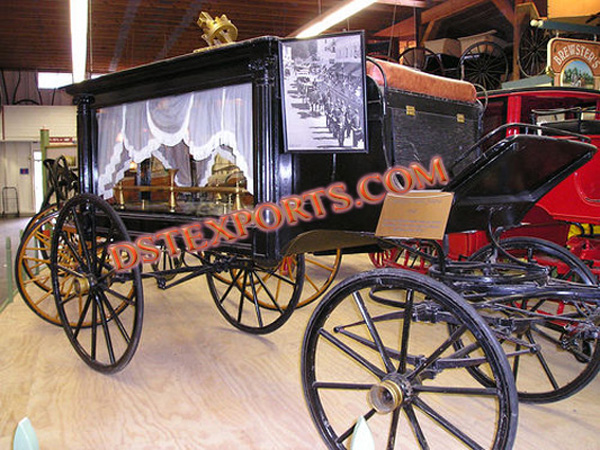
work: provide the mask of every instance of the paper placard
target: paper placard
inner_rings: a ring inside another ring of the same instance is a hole
[[[375,235],[382,237],[407,238],[443,239],[453,199],[453,193],[437,191],[412,191],[404,195],[398,195],[388,194],[384,201]]]

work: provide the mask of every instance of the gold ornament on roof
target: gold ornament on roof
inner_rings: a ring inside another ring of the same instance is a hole
[[[197,23],[204,33],[202,37],[208,44],[209,47],[213,47],[231,43],[237,39],[238,31],[224,13],[221,17],[215,17],[214,20],[208,12],[201,12]],[[204,49],[199,49],[195,51],[200,51]]]

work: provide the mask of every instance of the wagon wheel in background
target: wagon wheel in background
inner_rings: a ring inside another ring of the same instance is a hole
[[[143,311],[143,290],[139,265],[118,271],[109,249],[110,244],[130,241],[128,233],[121,219],[107,202],[91,194],[82,194],[66,202],[58,216],[52,238],[50,261],[52,287],[56,305],[61,322],[69,340],[78,354],[91,368],[108,374],[123,369],[133,357],[141,335]],[[71,280],[71,287],[65,287],[65,280]]]
[[[520,400],[531,403],[543,403],[561,400],[568,397],[581,389],[593,379],[600,369],[600,346],[597,338],[579,338],[582,334],[585,325],[577,323],[588,321],[593,314],[597,313],[597,304],[593,306],[584,301],[565,301],[551,296],[541,298],[533,298],[514,302],[517,307],[527,313],[532,311],[542,316],[512,334],[523,344],[503,342],[506,352],[522,351],[526,346],[537,346],[537,351],[530,351],[523,355],[509,358],[515,378]],[[535,238],[521,237],[500,240],[501,247],[514,257],[527,262],[542,265],[550,268],[550,277],[590,285],[596,285],[597,281],[590,269],[578,258],[566,249],[554,243]],[[480,261],[489,260],[493,252],[489,245],[475,252],[469,259]],[[486,383],[486,377],[474,367],[473,373],[481,382]],[[508,257],[500,255],[496,261],[503,262],[508,261]],[[546,321],[544,315],[549,317]]]
[[[509,69],[508,59],[501,46],[493,42],[484,42],[475,43],[467,48],[462,54],[459,61],[461,79],[483,86],[487,90],[500,89],[502,82],[507,80]]]
[[[422,273],[427,273],[430,266],[437,258],[438,252],[436,246],[426,240],[414,239],[416,240],[406,240],[402,242],[407,248],[399,247],[394,247],[377,252],[369,253],[369,257],[371,261],[376,268],[383,268],[387,267],[396,268],[401,268]]]
[[[518,63],[520,71],[524,76],[531,77],[544,74],[547,66],[547,45],[553,34],[548,30],[529,26],[525,26],[520,36],[518,52]]]
[[[292,258],[285,258],[278,267],[261,267],[251,257],[223,252],[205,252],[205,264],[212,265],[215,270],[207,273],[207,283],[212,296],[219,311],[229,323],[240,330],[255,334],[265,334],[276,330],[288,320],[299,301],[303,287],[305,266],[303,254]]]
[[[355,425],[361,417],[366,421],[375,441],[374,448],[396,448],[394,444],[401,441],[403,446],[419,448],[435,447],[436,443],[445,442],[447,446],[474,448],[511,448],[516,433],[518,401],[508,362],[492,332],[471,306],[454,291],[425,275],[398,269],[379,269],[349,277],[329,291],[315,310],[308,324],[303,341],[301,371],[304,394],[314,423],[330,448],[349,448]],[[494,387],[484,387],[477,384],[466,368],[476,365],[486,369],[494,381]],[[453,342],[468,337],[478,342],[470,351],[454,351]],[[449,337],[447,332],[449,323],[458,325],[456,331]],[[470,412],[466,414],[456,414],[457,410]]]
[[[400,64],[411,67],[418,70],[429,73],[442,76],[444,75],[444,67],[441,58],[436,54],[430,50],[424,47],[412,47],[403,51],[399,56],[399,60]]]

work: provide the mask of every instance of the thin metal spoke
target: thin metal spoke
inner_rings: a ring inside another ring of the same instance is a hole
[[[255,307],[255,311],[257,318],[259,327],[262,328],[263,326],[263,321],[257,294],[254,279],[255,275],[256,276],[253,271],[249,271],[250,279],[250,285],[253,298],[252,299]]]
[[[97,301],[96,303],[100,314],[100,318],[105,339],[105,343],[109,354],[109,358],[110,364],[115,364],[116,360],[112,340],[109,325],[101,299],[99,299],[96,293],[95,297]]]
[[[386,445],[387,450],[393,450],[395,446],[396,437],[397,433],[399,418],[401,409],[397,408],[393,412],[388,435],[387,446]]]
[[[248,271],[244,270],[244,276],[241,288],[237,287],[240,289],[240,300],[238,312],[237,323],[241,323],[242,316],[243,312],[243,307],[245,294],[246,286],[247,281]]]
[[[88,295],[85,303],[83,309],[82,313],[80,313],[78,321],[74,329],[72,329],[74,339],[77,340],[78,334],[82,328],[85,317],[87,313],[92,302],[90,295]],[[69,319],[67,316],[65,311],[64,315],[69,323]],[[62,306],[66,302],[61,302],[61,308]],[[92,324],[95,323],[93,319]],[[93,306],[92,309],[93,311]]]
[[[414,293],[413,289],[406,289],[406,303],[402,327],[402,333],[400,345],[400,354],[399,369],[400,373],[406,373],[406,361],[408,353],[409,340],[410,334],[410,325],[412,320],[412,316]]]
[[[135,305],[136,301],[131,298],[132,297],[126,296],[124,295],[116,291],[115,291],[107,286],[101,286],[102,290],[109,293],[115,297],[121,300],[125,303],[129,305]]]
[[[284,312],[283,308],[278,304],[276,297],[272,294],[270,290],[266,285],[265,283],[258,274],[255,274],[256,277],[259,282],[259,283],[266,293],[273,304],[279,312],[281,314],[285,313]],[[260,292],[260,288],[256,290],[256,296]],[[279,284],[278,282],[278,286],[279,288]],[[277,295],[278,297],[278,292]]]
[[[319,330],[319,334],[364,367],[372,373],[381,379],[385,376],[385,373],[381,370],[338,339],[326,330],[322,329]]]
[[[77,232],[80,237],[80,244],[81,250],[87,262],[87,267],[90,272],[93,266],[92,262],[86,242],[83,227],[80,221],[80,217],[76,210],[74,205],[71,209],[71,211]]]
[[[425,450],[429,449],[429,445],[414,411],[412,404],[408,404],[404,407],[404,411],[407,416],[412,427],[418,442],[421,448]]]
[[[125,341],[129,346],[131,338],[126,329],[119,315],[113,307],[106,295],[102,292],[99,293],[100,299],[104,304],[108,310],[110,315],[110,320],[114,321],[122,336]]]
[[[312,387],[316,389],[328,389],[351,390],[370,390],[374,384],[356,383],[331,382],[316,381],[312,383]]]
[[[421,372],[433,364],[436,360],[440,358],[441,354],[448,348],[455,343],[466,330],[466,325],[462,325],[452,332],[451,336],[438,347],[425,361],[425,362],[407,375],[408,379],[412,380],[418,376]]]
[[[232,279],[231,283],[221,280],[224,284],[228,284],[228,287],[223,295],[219,300],[219,303],[222,305],[225,299],[229,294],[233,288],[234,286],[240,288],[237,286],[237,282],[240,277],[242,273],[242,271],[238,271],[234,276],[233,272],[230,268],[229,272],[231,273],[231,279]],[[219,278],[213,277],[214,279],[218,279]]]
[[[434,410],[419,397],[415,397],[413,400],[413,404],[445,429],[471,448],[483,450],[483,448],[449,421],[436,411]]]
[[[340,444],[342,443],[351,436],[354,430],[356,424],[352,424],[349,428],[336,439],[336,442]],[[371,409],[362,417],[367,421],[376,413],[375,409]]]
[[[91,292],[88,296],[88,300],[92,302],[92,311],[91,334],[91,347],[90,356],[92,360],[96,360],[97,352],[97,329],[98,325],[97,320],[97,308],[98,306],[96,300],[92,301],[92,295]]]
[[[385,366],[388,373],[395,372],[395,367],[386,351],[385,347],[377,330],[368,312],[365,304],[360,292],[357,291],[352,293],[354,299],[365,322],[367,328],[371,336],[379,354]]]
[[[458,395],[481,396],[499,396],[499,392],[497,388],[479,388],[461,387],[439,386],[417,385],[413,385],[413,392],[422,392],[443,394]]]
[[[555,391],[560,387],[549,366],[545,358],[542,353],[541,349],[535,353],[537,358],[540,363],[545,374],[552,386]],[[531,344],[535,344],[535,341],[530,330],[526,332],[526,335]]]
[[[75,248],[68,235],[62,230],[58,230],[61,238],[63,238],[63,242],[67,245],[67,247],[71,252],[72,255],[80,266],[83,268],[85,267],[89,268],[79,254],[77,248]],[[68,256],[65,250],[62,250],[63,256]],[[73,260],[70,257],[69,260]],[[58,250],[61,252],[61,249]]]

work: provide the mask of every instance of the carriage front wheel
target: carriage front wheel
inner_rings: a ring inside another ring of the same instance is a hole
[[[130,241],[128,233],[121,219],[107,202],[91,194],[82,194],[66,202],[58,216],[52,238],[50,261],[52,288],[59,317],[68,338],[78,355],[92,368],[101,372],[110,373],[123,369],[131,360],[140,340],[143,312],[143,291],[139,266],[134,266],[126,270],[118,270],[109,250],[111,244]]]
[[[361,418],[366,421],[375,442],[375,448],[447,448],[452,445],[470,448],[510,448],[514,441],[517,426],[518,404],[516,391],[508,363],[498,342],[483,320],[465,300],[447,287],[425,275],[400,269],[379,269],[353,276],[330,290],[313,313],[305,333],[302,352],[302,379],[304,392],[314,423],[330,448],[349,448],[356,424]],[[468,371],[468,367],[478,367],[486,372],[493,381],[492,385],[483,387],[475,381]],[[472,343],[469,347],[456,350],[453,343],[467,337]],[[455,325],[454,331],[448,336],[448,324]]]

